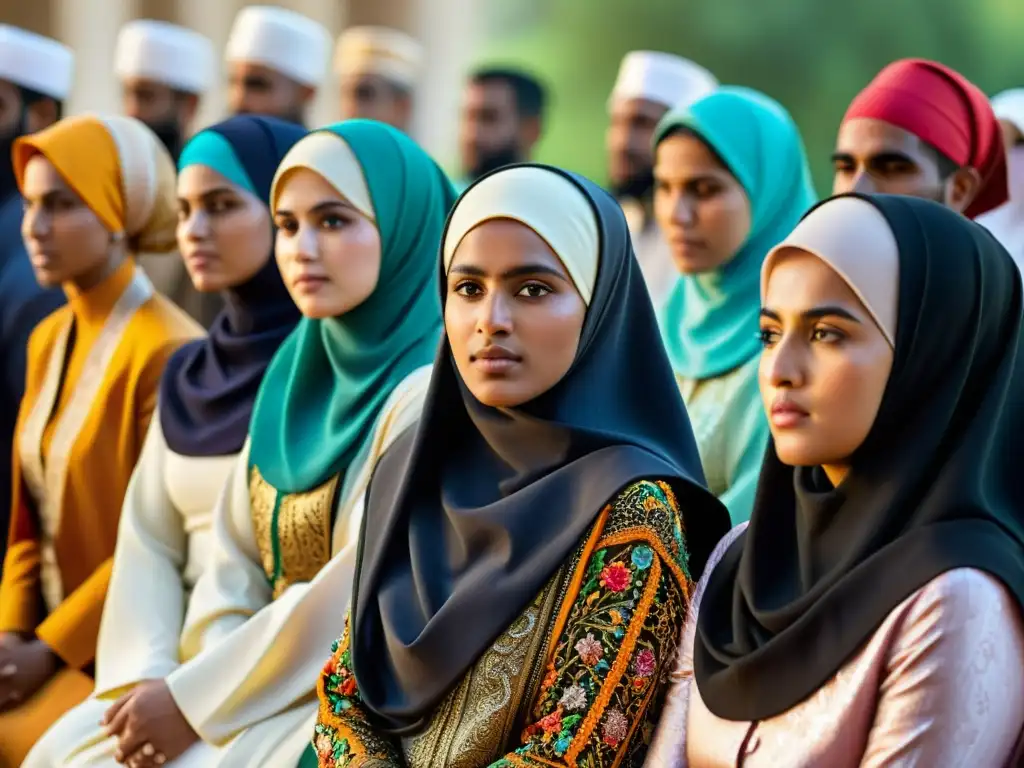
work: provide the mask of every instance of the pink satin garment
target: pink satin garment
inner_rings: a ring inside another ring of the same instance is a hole
[[[697,615],[707,575],[745,526],[738,526],[719,544],[695,593],[671,688],[646,766],[650,768],[777,768],[781,766],[797,768],[945,768],[1017,766],[1024,744],[1024,621],[1015,600],[998,580],[974,569],[958,569],[941,574],[894,609],[860,652],[816,693],[781,716],[757,723],[730,722],[716,717],[705,707],[693,679],[693,649]]]

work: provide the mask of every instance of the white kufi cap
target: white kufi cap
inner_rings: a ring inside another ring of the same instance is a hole
[[[420,43],[406,33],[391,28],[376,26],[362,26],[348,29],[339,37],[335,58],[335,72],[340,76],[364,74],[376,75],[410,89],[417,81],[424,57],[423,48]]]
[[[73,84],[74,68],[74,58],[72,50],[55,40],[13,26],[0,24],[0,78],[21,87],[35,91],[57,100],[65,100],[69,95]]]
[[[1018,131],[1024,134],[1024,88],[1017,88],[1002,92],[991,100],[992,107],[998,119],[1007,121],[1014,125]]]
[[[115,72],[119,78],[141,78],[155,81],[188,93],[201,94],[211,86],[215,67],[214,47],[211,41],[203,35],[181,26],[154,20],[137,20],[126,24],[120,29],[115,54]]]
[[[622,61],[616,82],[611,95],[611,101],[630,99],[646,99],[671,108],[684,107],[710,94],[718,88],[719,82],[707,69],[687,59],[668,53],[653,51],[634,51],[627,54]]]
[[[314,88],[318,87],[326,75],[330,60],[332,39],[327,29],[319,23],[301,14],[274,6],[248,6],[240,11],[236,18],[227,43],[226,57],[229,62],[247,62],[264,65],[279,72],[304,85]]]

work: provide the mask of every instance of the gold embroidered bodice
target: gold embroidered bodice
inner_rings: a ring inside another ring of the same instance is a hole
[[[262,477],[255,465],[250,472],[250,500],[254,531],[264,570],[271,585],[275,601],[291,584],[311,581],[331,558],[334,513],[338,502],[340,475],[335,475],[321,485],[309,491],[284,495]]]

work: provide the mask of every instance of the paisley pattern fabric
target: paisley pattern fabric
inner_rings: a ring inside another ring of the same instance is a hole
[[[352,669],[348,627],[333,648],[318,685],[320,709],[313,742],[321,768],[388,766],[465,768],[527,766],[643,766],[689,604],[690,584],[685,535],[677,504],[667,484],[642,481],[630,485],[605,509],[583,543],[537,597],[436,709],[424,732],[398,740],[379,735],[363,709]]]

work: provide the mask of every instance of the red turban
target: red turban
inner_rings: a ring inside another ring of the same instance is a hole
[[[965,213],[971,219],[1004,204],[1009,198],[1005,150],[998,121],[985,94],[960,74],[936,62],[918,59],[905,59],[887,65],[852,102],[843,121],[855,118],[873,118],[889,123],[914,134],[960,166],[976,168],[981,177],[981,186],[976,197]]]

